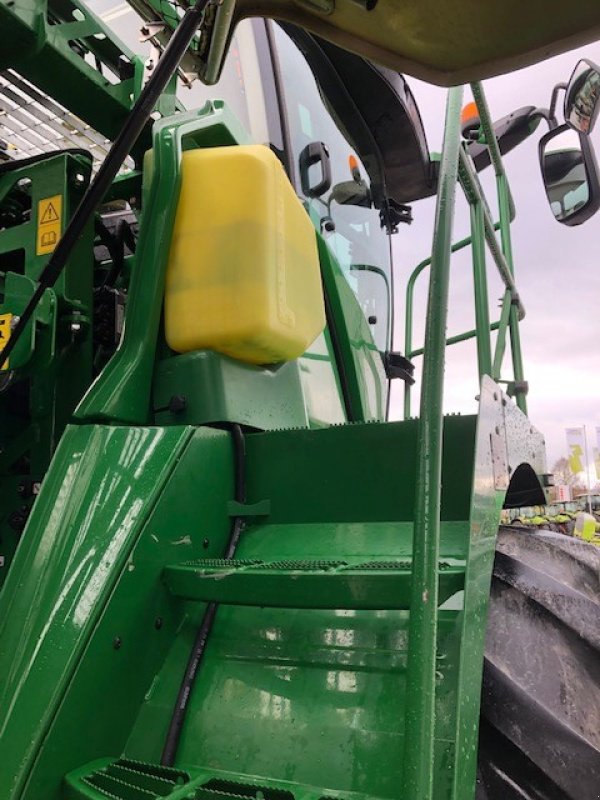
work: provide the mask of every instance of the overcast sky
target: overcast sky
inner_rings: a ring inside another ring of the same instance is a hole
[[[548,207],[540,173],[537,148],[539,139],[548,129],[543,121],[534,135],[504,158],[518,214],[513,226],[513,247],[517,285],[527,313],[520,327],[526,378],[529,382],[528,411],[532,422],[546,437],[549,466],[567,452],[564,427],[587,425],[590,450],[595,444],[595,427],[600,425],[600,212],[585,224],[572,228],[556,223]],[[553,85],[567,80],[578,58],[584,56],[600,64],[599,42],[520,71],[486,81],[484,87],[494,120],[524,105],[548,106]],[[397,304],[395,347],[404,346],[404,283],[413,266],[430,254],[434,206],[433,199],[413,205],[414,224],[402,227],[394,239]],[[477,391],[475,345],[468,343],[451,347],[446,371],[445,410],[473,413]],[[453,256],[451,275],[451,307],[449,317],[449,336],[474,327],[470,254],[466,251],[462,257]],[[441,150],[446,91],[408,78],[419,105],[431,150]],[[491,319],[498,319],[497,302],[503,290],[490,257],[488,261],[489,286]],[[454,240],[468,234],[469,218],[466,203],[459,189]],[[492,169],[480,174],[494,213],[497,209]],[[397,388],[393,396],[393,414],[401,416],[401,392]],[[427,280],[423,280],[417,295],[421,308],[425,308]],[[600,159],[600,123],[591,137]],[[473,100],[467,87],[464,102]],[[422,324],[416,341],[422,344]],[[508,347],[504,365],[509,369]]]

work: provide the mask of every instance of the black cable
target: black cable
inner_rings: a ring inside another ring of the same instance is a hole
[[[197,0],[196,4],[186,12],[158,61],[156,69],[144,87],[135,105],[93,180],[80,202],[41,275],[36,290],[20,317],[11,337],[2,351],[2,361],[8,359],[34,312],[46,289],[53,286],[64,268],[73,248],[81,237],[88,222],[104,198],[123,162],[130,152],[138,137],[153,112],[157,102],[178,66],[202,20],[204,9],[211,0]]]
[[[207,641],[211,631],[217,609],[219,604],[211,600],[207,606],[190,653],[169,725],[161,758],[161,765],[172,766],[174,763],[192,691],[205,651]],[[242,503],[246,502],[245,443],[244,435],[239,424],[233,424],[232,433],[234,449],[234,476],[235,484],[234,495],[237,502]],[[229,560],[234,557],[239,540],[244,528],[244,517],[237,516],[232,519],[230,535],[223,558]]]

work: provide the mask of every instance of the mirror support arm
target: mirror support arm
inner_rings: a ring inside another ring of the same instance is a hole
[[[555,85],[552,91],[548,120],[550,129],[551,130],[559,126],[556,116],[556,108],[558,101],[558,95],[561,90],[567,90],[567,83],[562,82]]]
[[[530,116],[530,120],[542,119],[546,121],[550,130],[552,130],[558,126],[558,122],[551,109],[540,108],[536,108],[534,112]]]

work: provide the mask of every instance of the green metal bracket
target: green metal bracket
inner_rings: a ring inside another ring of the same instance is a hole
[[[45,0],[32,3],[22,3],[11,0],[0,0],[0,28],[3,38],[0,69],[13,69],[71,111],[109,139],[113,139],[121,128],[137,93],[142,70],[136,72],[136,65],[141,62],[92,11],[77,0]],[[113,81],[83,58],[89,52],[113,75]]]
[[[35,356],[33,370],[47,368],[54,358],[56,342],[57,300],[54,290],[48,289],[36,310],[34,317],[25,330],[25,334],[21,338],[10,359],[9,369],[21,371],[24,367],[29,366],[28,374],[32,371],[29,361]],[[3,301],[0,307],[0,313],[9,313],[15,316],[19,316],[26,306],[35,290],[35,282],[26,276],[10,272],[3,279]],[[50,336],[46,337],[47,344],[46,348],[40,346],[38,331],[38,325],[49,329]]]
[[[268,516],[271,512],[271,504],[270,500],[265,500],[250,504],[241,503],[233,500],[227,502],[227,512],[229,517],[241,517],[248,518]]]
[[[137,424],[146,424],[150,414],[152,379],[167,264],[180,184],[180,162],[182,151],[199,147],[241,144],[247,142],[247,133],[222,101],[209,102],[200,110],[167,118],[156,123],[153,132],[152,164],[143,194],[142,220],[135,262],[132,272],[126,323],[120,347],[81,403],[75,415],[78,420],[102,419]]]

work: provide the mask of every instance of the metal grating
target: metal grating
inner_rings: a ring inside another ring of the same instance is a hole
[[[341,560],[285,560],[267,563],[261,565],[261,569],[276,570],[299,571],[327,571],[346,566],[348,562]]]
[[[190,775],[182,770],[125,759],[120,759],[79,778],[77,782],[79,786],[75,796],[83,798],[107,798],[107,800],[156,800],[169,797],[174,793],[180,794],[179,789],[190,782]]]
[[[75,148],[85,149],[92,154],[96,170],[107,153],[111,143],[99,133],[22,77],[13,70],[0,71],[0,160],[22,159],[64,149]],[[130,169],[133,164],[128,161],[125,166]]]
[[[196,789],[195,794],[190,796],[195,800],[224,800],[229,797],[233,800],[287,800],[295,800],[294,794],[288,790],[257,784],[240,782],[222,779],[211,779]]]
[[[250,559],[197,559],[185,562],[181,565],[188,567],[198,567],[204,569],[236,568],[263,564],[262,560]]]

